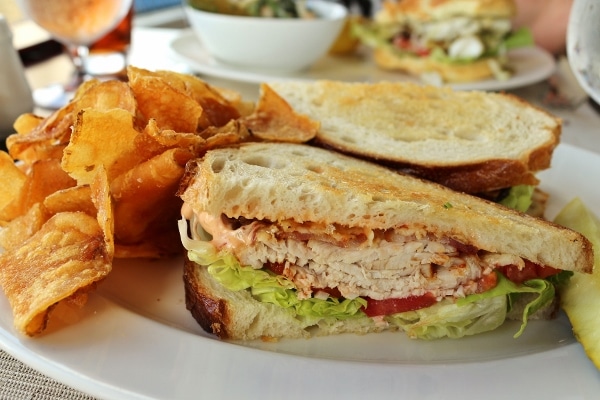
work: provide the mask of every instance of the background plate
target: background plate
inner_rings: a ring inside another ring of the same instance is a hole
[[[532,321],[519,339],[512,339],[518,325],[510,323],[493,332],[457,340],[420,341],[408,340],[404,334],[343,335],[305,340],[284,340],[274,343],[255,342],[248,344],[221,342],[203,332],[184,307],[181,258],[157,261],[132,260],[115,262],[114,269],[72,325],[58,329],[52,326],[44,336],[34,339],[23,338],[14,331],[11,311],[4,296],[0,296],[0,345],[9,353],[42,372],[67,384],[101,398],[132,399],[258,398],[262,400],[339,398],[350,399],[504,399],[508,398],[579,399],[596,398],[600,390],[600,375],[573,337],[569,323],[564,315],[553,321]],[[542,189],[550,194],[548,216],[552,218],[571,197],[578,196],[600,216],[600,186],[590,184],[586,171],[600,170],[600,156],[562,143],[555,152],[552,169],[541,173]]]
[[[186,31],[171,42],[171,50],[180,61],[185,62],[196,72],[210,76],[246,82],[257,83],[278,80],[313,80],[324,79],[357,82],[398,81],[409,81],[418,82],[417,78],[398,72],[388,72],[377,67],[367,55],[340,57],[326,56],[307,70],[295,73],[288,73],[254,70],[221,63],[213,59],[203,45],[191,31]],[[555,62],[551,55],[541,48],[535,47],[530,47],[514,50],[509,53],[510,64],[515,67],[515,73],[510,79],[503,81],[492,79],[469,83],[451,84],[453,88],[460,90],[507,90],[532,84],[548,78],[555,71]]]

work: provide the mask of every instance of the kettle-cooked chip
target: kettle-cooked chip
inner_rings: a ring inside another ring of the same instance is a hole
[[[242,120],[242,123],[246,125],[253,135],[261,139],[273,141],[300,143],[308,141],[315,137],[320,127],[320,123],[311,119],[307,116],[296,113],[286,101],[282,98],[266,84],[261,84],[261,96],[256,108],[253,113]]]
[[[0,230],[0,246],[4,251],[8,251],[19,246],[37,232],[52,214],[47,213],[43,205],[38,203],[33,206],[24,214],[14,219],[1,229]]]
[[[16,199],[20,194],[27,178],[24,172],[15,164],[13,160],[6,152],[0,151],[0,180],[2,188],[0,191],[0,221],[11,219],[3,215],[4,209]]]
[[[177,220],[181,204],[179,198],[175,196],[180,180],[183,175],[187,161],[194,157],[193,153],[183,149],[170,149],[158,156],[138,165],[117,178],[111,184],[111,191],[114,201],[115,235],[115,241],[120,244],[135,244],[150,239],[165,230],[176,230],[176,225],[172,222]],[[177,248],[172,250],[180,250],[180,243]]]
[[[135,150],[135,140],[139,132],[134,128],[133,117],[131,113],[122,109],[115,108],[108,111],[100,111],[93,109],[87,109],[79,113],[70,142],[65,149],[61,167],[81,184],[89,184],[95,175],[97,167],[102,166],[106,169],[109,181],[128,170],[141,161]]]
[[[13,124],[13,126],[17,134],[26,134],[30,132],[43,122],[44,118],[40,116],[30,113],[27,113],[19,115]]]
[[[25,173],[19,169],[15,170],[16,166],[13,164],[12,170],[6,163],[4,168],[0,164],[0,181],[7,192],[0,191],[0,203],[2,203],[3,195],[11,199],[10,203],[2,207],[0,204],[0,222],[6,223],[28,212],[31,206],[44,201],[46,197],[59,190],[74,186],[76,182],[61,169],[59,160],[55,159],[45,159],[33,162],[27,169]],[[14,190],[16,185],[20,185],[19,190]],[[0,155],[0,159],[4,158]]]
[[[101,82],[97,80],[85,81],[78,89],[72,101],[46,118],[42,119],[31,114],[25,114],[17,119],[15,123],[15,128],[18,133],[8,136],[6,143],[10,153],[15,159],[19,159],[27,163],[31,163],[37,160],[49,158],[61,159],[63,150],[69,141],[71,134],[71,128],[79,112],[84,109],[91,108],[98,110],[109,110],[115,108],[125,109],[135,115],[136,109],[136,103],[132,91],[126,83],[117,81],[111,81]]]
[[[196,132],[203,110],[199,103],[187,94],[176,89],[163,79],[149,73],[142,73],[144,70],[137,69],[132,67],[128,69],[129,84],[133,91],[137,100],[140,112],[149,119],[154,118],[161,129],[170,129],[182,132]]]
[[[75,103],[71,102],[44,119],[30,131],[11,135],[6,140],[6,144],[11,156],[28,164],[32,163],[37,160],[49,158],[55,158],[60,159],[64,148],[68,142],[71,134],[71,128],[76,116],[75,109]]]
[[[108,80],[91,86],[82,92],[79,97],[75,100],[76,106],[74,111],[77,113],[83,109],[90,108],[107,111],[116,108],[122,109],[128,111],[133,115],[136,113],[137,105],[133,92],[127,83],[115,80]]]
[[[23,213],[34,204],[41,202],[48,196],[57,191],[75,186],[77,182],[67,174],[61,167],[60,160],[54,159],[37,160],[33,163],[27,172],[27,177],[19,201],[23,209],[22,210]]]
[[[105,169],[100,166],[90,186],[91,190],[91,198],[97,209],[97,220],[99,225],[103,232],[106,250],[109,257],[112,259],[114,255],[114,227],[113,206],[112,197],[110,191],[110,187]]]
[[[56,214],[45,223],[42,228],[21,245],[0,255],[0,282],[13,311],[15,327],[24,334],[31,336],[41,333],[46,326],[51,309],[57,303],[67,299],[79,291],[103,279],[111,270],[112,260],[107,253],[102,231],[95,218],[81,212]]]
[[[43,204],[49,214],[53,215],[61,212],[70,212],[81,211],[91,216],[95,216],[97,212],[96,206],[94,204],[91,197],[91,190],[89,185],[80,185],[57,191],[51,194],[44,199]]]
[[[207,83],[191,75],[186,75],[177,73],[170,71],[156,71],[153,74],[165,81],[174,88],[186,94],[196,101],[202,108],[202,114],[197,128],[204,129],[210,126],[220,127],[232,120],[238,119],[241,115],[240,111],[245,112],[246,105],[242,103],[241,98],[233,96],[231,92],[220,92]],[[232,102],[222,95],[230,95]]]

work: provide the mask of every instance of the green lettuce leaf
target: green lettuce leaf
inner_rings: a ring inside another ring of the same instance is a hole
[[[356,37],[365,45],[372,48],[381,48],[385,47],[400,55],[415,55],[409,51],[402,50],[391,44],[391,39],[396,33],[397,28],[392,24],[385,25],[374,23],[369,24],[354,24],[352,27],[352,35]],[[504,38],[499,38],[481,37],[485,42],[488,49],[480,58],[489,57],[494,57],[507,51],[516,48],[530,46],[534,44],[533,36],[528,28],[521,28],[512,32]],[[451,64],[465,64],[473,62],[476,58],[457,59],[448,56],[444,50],[438,47],[433,47],[428,57],[432,58],[439,62],[443,62]]]
[[[387,46],[392,47],[390,40],[395,35],[396,28],[391,25],[381,25],[372,23],[368,24],[362,24],[359,23],[351,25],[351,34],[360,40],[360,42],[369,47],[374,48]]]
[[[418,310],[395,314],[385,318],[387,322],[399,327],[406,332],[409,337],[430,340],[444,337],[457,338],[493,330],[503,324],[506,318],[507,310],[507,296],[493,296],[484,298],[476,299],[459,304],[448,300],[443,300],[430,307]]]
[[[340,300],[335,298],[319,299],[320,298],[299,299],[293,283],[283,277],[264,270],[258,270],[248,266],[242,266],[232,257],[225,255],[222,262],[217,262],[208,266],[208,271],[217,281],[230,290],[234,291],[248,289],[256,300],[266,303],[271,303],[286,308],[293,308],[297,316],[316,319],[333,317],[340,320],[364,315],[360,309],[368,303],[362,298]]]
[[[457,305],[461,306],[472,302],[494,297],[506,297],[508,300],[508,310],[510,310],[517,297],[522,294],[527,293],[533,293],[537,294],[524,308],[520,330],[514,336],[515,338],[521,335],[527,324],[529,317],[538,310],[548,305],[553,299],[555,295],[555,288],[553,284],[547,280],[543,279],[534,279],[526,281],[520,285],[513,282],[504,277],[501,273],[497,272],[498,280],[497,285],[492,289],[485,292],[471,295],[461,299],[457,300]]]
[[[508,195],[498,202],[505,206],[516,210],[522,212],[526,212],[532,204],[532,196],[534,192],[534,186],[526,185],[517,185],[510,188]]]
[[[508,50],[521,47],[525,47],[534,45],[533,35],[529,29],[524,27],[519,29],[512,32],[503,42],[503,46]]]

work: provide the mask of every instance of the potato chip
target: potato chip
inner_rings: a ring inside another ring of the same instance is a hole
[[[99,83],[92,86],[83,91],[75,101],[75,107],[73,111],[76,113],[87,108],[92,108],[101,111],[107,111],[116,108],[122,109],[128,111],[133,115],[136,113],[137,105],[133,92],[127,83],[115,80],[111,80]]]
[[[207,151],[214,148],[239,143],[250,138],[250,134],[246,126],[237,121],[232,121],[224,126],[219,128],[213,127],[208,128],[200,134],[201,136],[206,138],[206,143],[200,148],[196,148],[195,152],[197,156],[202,156]]]
[[[49,195],[59,190],[65,189],[76,185],[76,181],[72,178],[61,168],[60,161],[56,159],[47,159],[34,162],[27,173],[27,177],[19,201],[23,208],[23,213],[34,204],[41,202]]]
[[[38,203],[32,207],[24,214],[14,219],[0,230],[0,245],[4,251],[9,251],[19,246],[41,229],[42,226],[50,216],[46,211],[42,204]]]
[[[220,127],[226,124],[230,121],[240,118],[240,112],[235,105],[241,103],[240,98],[235,98],[237,103],[229,101],[209,84],[191,75],[186,75],[168,71],[158,71],[154,74],[161,78],[174,88],[186,94],[196,101],[202,108],[202,114],[197,128],[204,129],[210,126]],[[233,98],[232,92],[223,92],[228,94]]]
[[[139,133],[133,126],[133,117],[131,113],[125,110],[116,108],[108,111],[99,111],[92,109],[81,111],[77,119],[69,145],[65,148],[61,167],[81,184],[90,184],[99,166],[103,166],[106,170],[109,181],[131,168],[142,160],[135,153],[135,140]]]
[[[306,142],[315,137],[320,127],[320,123],[295,112],[290,105],[266,84],[261,84],[261,96],[256,108],[252,114],[244,118],[242,122],[246,125],[253,135],[263,140],[299,143]]]
[[[14,122],[13,126],[17,134],[24,134],[28,133],[33,130],[39,125],[43,122],[44,118],[31,113],[26,113],[19,116]]]
[[[19,117],[14,125],[22,126],[17,130],[18,134],[9,136],[6,142],[9,152],[13,158],[21,160],[27,163],[32,163],[36,160],[48,158],[55,158],[60,159],[64,148],[68,142],[71,134],[71,128],[75,120],[77,113],[82,109],[77,106],[77,102],[87,91],[100,83],[97,79],[84,82],[77,90],[73,100],[44,119],[40,119],[40,123],[34,127],[30,117],[23,117],[31,120],[21,122]],[[26,124],[31,130],[26,130]]]
[[[86,80],[80,84],[77,88],[73,97],[72,101],[65,106],[65,108],[69,108],[68,107],[76,104],[86,92],[92,88],[102,83],[103,82],[97,79],[88,79],[90,80]]]
[[[80,290],[86,288],[105,277],[110,272],[112,261],[105,250],[103,234],[95,218],[81,212],[57,214],[50,219],[31,237],[21,246],[0,255],[0,282],[12,308],[16,329],[26,335],[31,336],[41,333],[46,326],[52,307],[57,303],[75,295]]]
[[[15,159],[22,161],[29,164],[41,159],[51,158],[60,159],[63,151],[67,144],[71,134],[71,128],[75,119],[75,114],[71,113],[73,106],[69,106],[57,111],[44,120],[32,130],[29,132],[10,135],[6,140],[6,145],[10,155]]]
[[[175,222],[178,218],[181,206],[180,199],[175,195],[184,172],[187,161],[194,157],[194,154],[186,150],[178,149],[171,149],[137,166],[116,179],[111,184],[111,190],[114,200],[115,236],[115,241],[120,244],[137,244],[145,240],[151,239],[155,235],[165,229],[176,230]]]
[[[49,195],[55,191],[70,187],[75,185],[75,181],[66,174],[60,167],[59,161],[55,159],[48,159],[36,161],[24,172],[13,163],[12,160],[8,161],[5,156],[0,156],[5,169],[1,179],[8,182],[3,182],[6,192],[0,192],[0,199],[11,197],[11,202],[0,208],[0,221],[6,222],[26,213],[31,206],[42,201]],[[17,191],[15,186],[19,186]]]
[[[77,90],[73,100],[65,106],[44,119],[37,118],[39,123],[35,126],[36,118],[30,114],[25,114],[14,123],[18,134],[8,136],[6,143],[12,157],[30,163],[40,159],[51,158],[61,159],[63,151],[70,139],[71,129],[79,112],[86,108],[93,108],[97,110],[108,110],[114,108],[122,108],[135,114],[136,107],[135,98],[132,91],[126,83],[117,81],[111,81],[101,82],[97,80],[91,80],[83,83]]]
[[[97,209],[97,220],[99,225],[103,232],[106,250],[109,257],[112,259],[114,255],[114,228],[113,207],[112,198],[110,192],[110,188],[105,169],[101,165],[97,170],[94,178],[90,186],[91,188],[91,198]]]
[[[185,93],[174,88],[166,81],[149,73],[143,74],[144,70],[133,68],[128,69],[129,84],[134,93],[138,103],[139,110],[145,117],[155,119],[158,126],[162,129],[170,129],[182,132],[196,132],[200,118],[203,112],[202,107],[195,100]]]
[[[184,133],[171,130],[145,130],[145,132],[153,138],[163,149],[163,150],[176,147],[179,148],[190,149],[191,151],[196,148],[200,148],[206,144],[206,140],[196,133]]]
[[[92,200],[90,185],[80,185],[57,191],[47,196],[43,201],[43,205],[50,215],[57,214],[63,212],[73,212],[80,211],[92,216],[96,216],[97,210]]]
[[[26,180],[27,179],[25,173],[19,168],[15,164],[13,160],[6,152],[0,151],[0,180],[2,188],[0,191],[0,220],[7,220],[2,211],[18,197],[19,197]]]
[[[229,89],[215,86],[211,86],[211,89],[217,93],[230,104],[235,107],[240,115],[240,117],[244,117],[250,115],[253,111],[255,107],[254,101],[244,100],[242,96],[239,92]]]

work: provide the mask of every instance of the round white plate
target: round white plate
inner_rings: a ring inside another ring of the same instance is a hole
[[[399,333],[336,336],[306,340],[284,340],[274,343],[229,343],[220,341],[204,333],[185,309],[181,259],[156,261],[120,261],[83,310],[77,322],[34,339],[20,337],[13,329],[12,316],[5,297],[0,295],[0,345],[9,353],[42,372],[69,385],[101,398],[112,399],[293,399],[481,399],[592,399],[600,393],[600,375],[571,334],[570,324],[564,315],[555,320],[530,322],[524,334],[518,339],[512,338],[519,326],[510,322],[494,332],[456,340],[421,341],[411,340]],[[542,188],[550,194],[548,216],[552,217],[574,196],[579,196],[600,216],[600,186],[590,184],[586,171],[600,170],[600,156],[562,143],[555,152],[552,169],[541,174]]]
[[[285,72],[253,70],[219,62],[212,58],[201,42],[191,31],[186,31],[171,42],[171,49],[174,55],[179,61],[186,62],[195,72],[215,77],[254,83],[282,80],[336,80],[357,82],[398,81],[409,81],[418,82],[418,79],[399,72],[391,72],[380,69],[373,62],[368,55],[345,56],[341,57],[327,56],[323,58],[307,70],[293,73]],[[502,81],[492,79],[475,82],[455,84],[449,85],[458,90],[506,90],[529,85],[543,80],[549,77],[555,70],[555,61],[549,53],[539,47],[529,47],[514,50],[509,53],[510,64],[515,67],[515,72],[510,79]]]

